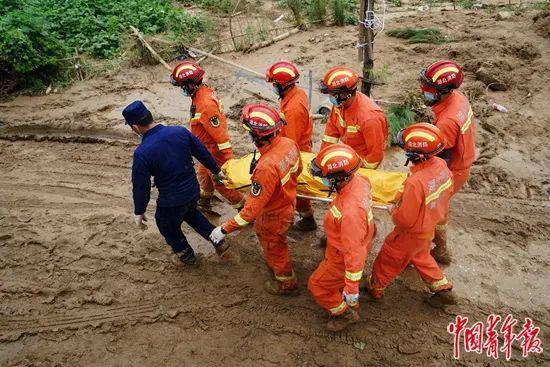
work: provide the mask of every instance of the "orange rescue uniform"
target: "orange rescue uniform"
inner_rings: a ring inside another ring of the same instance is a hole
[[[386,142],[388,135],[388,127],[386,118],[381,108],[377,105],[367,96],[361,92],[357,92],[350,106],[346,107],[341,107],[333,106],[326,125],[321,149],[330,144],[341,142],[350,146],[358,153],[361,158],[365,168],[376,169],[383,159]]]
[[[325,258],[309,279],[308,288],[318,304],[334,316],[342,314],[347,310],[348,306],[342,296],[343,289],[348,294],[359,294],[359,283],[371,245],[371,241],[374,234],[374,224],[371,206],[371,185],[367,178],[356,174],[342,190],[338,193],[324,217],[324,227],[327,238],[327,247],[325,253]]]
[[[395,226],[392,232],[387,236],[379,254],[374,263],[370,283],[375,292],[380,294],[387,286],[409,263],[413,264],[431,291],[436,292],[452,289],[452,285],[446,278],[430,253],[431,242],[433,238],[436,225],[447,216],[449,203],[453,188],[452,174],[444,160],[437,157],[432,157],[427,160],[419,163],[411,167],[409,176],[405,182],[403,193],[392,212],[392,216]]]
[[[296,189],[298,182],[298,177],[303,169],[299,150],[295,142],[287,138],[278,136],[269,145],[259,148],[261,155],[252,176],[252,185],[250,194],[247,198],[244,208],[232,219],[221,226],[228,234],[255,221],[254,227],[268,264],[273,271],[276,279],[282,282],[294,279],[288,247],[287,232],[292,224],[296,200]]]
[[[311,115],[306,93],[302,89],[295,85],[286,92],[280,103],[280,110],[284,115],[287,125],[282,127],[281,135],[294,141],[302,152],[312,152],[313,119]],[[313,210],[311,201],[306,199],[297,199],[297,204],[296,208],[299,213],[307,215],[313,215]]]
[[[454,192],[457,192],[464,184],[470,176],[470,170],[472,165],[475,160],[475,126],[473,112],[467,99],[462,93],[457,90],[453,90],[448,97],[439,103],[432,107],[435,117],[434,125],[438,127],[444,135],[446,142],[446,149],[450,149],[450,159],[448,165],[453,174],[454,186]]]
[[[191,132],[202,142],[213,156],[220,167],[228,160],[233,158],[233,153],[231,144],[229,140],[226,118],[222,111],[222,105],[215,96],[214,91],[206,85],[201,85],[192,97],[190,128]],[[213,195],[215,189],[233,205],[238,205],[243,201],[243,196],[239,191],[228,189],[222,184],[215,183],[212,178],[210,171],[200,163],[198,169],[198,177],[201,190],[201,195],[208,196]]]

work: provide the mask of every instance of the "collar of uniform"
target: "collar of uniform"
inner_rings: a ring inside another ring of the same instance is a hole
[[[283,106],[287,104],[296,94],[298,91],[298,87],[299,86],[295,85],[293,87],[288,90],[281,100],[281,106]]]
[[[442,101],[438,103],[432,107],[432,110],[434,114],[438,114],[447,108],[447,107],[456,96],[456,90],[452,90],[449,96]]]
[[[277,145],[281,138],[280,134],[279,136],[275,137],[270,144],[268,144],[258,149],[261,155],[263,155],[273,148],[276,144]]]
[[[410,170],[411,170],[412,173],[414,173],[424,169],[427,167],[431,166],[434,162],[435,164],[435,157],[430,157],[430,158],[426,160],[412,166]]]
[[[350,191],[352,191],[352,188],[351,188],[355,183],[357,177],[355,173],[354,175],[346,185],[338,192],[338,196],[342,196],[347,194]]]
[[[143,134],[142,140],[155,134],[163,128],[164,128],[164,125],[163,125],[159,123],[160,124],[158,124]]]
[[[201,96],[210,92],[210,88],[205,84],[201,84],[192,97],[193,104],[196,100],[197,99],[201,97]]]

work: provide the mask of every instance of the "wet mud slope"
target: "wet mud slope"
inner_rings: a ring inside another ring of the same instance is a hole
[[[161,121],[175,125],[188,119],[188,104],[169,83],[162,67],[144,67],[80,83],[58,93],[39,97],[20,97],[0,105],[0,337],[0,366],[345,366],[550,365],[549,352],[524,359],[516,344],[511,362],[493,361],[475,353],[463,354],[460,363],[452,360],[452,338],[446,327],[459,314],[480,322],[492,313],[532,318],[540,328],[544,347],[548,347],[550,324],[550,186],[548,133],[550,82],[550,41],[540,29],[541,21],[533,22],[536,11],[528,11],[501,22],[488,12],[460,10],[452,14],[438,10],[392,18],[388,28],[434,24],[455,40],[441,45],[410,45],[382,34],[376,41],[376,65],[387,65],[391,75],[388,84],[375,88],[376,98],[398,101],[405,89],[415,89],[418,68],[437,58],[450,57],[466,67],[465,90],[472,100],[477,123],[479,157],[468,185],[453,200],[449,237],[455,262],[444,270],[455,284],[460,304],[435,311],[423,302],[427,295],[415,270],[410,268],[388,288],[386,298],[379,303],[362,300],[362,322],[337,335],[324,330],[326,317],[304,288],[308,277],[323,257],[323,249],[317,246],[322,230],[312,234],[290,233],[291,251],[303,293],[295,298],[279,298],[263,293],[262,283],[269,275],[253,232],[249,229],[230,237],[237,259],[221,264],[204,241],[185,227],[191,242],[203,255],[199,269],[178,269],[169,260],[169,252],[151,220],[146,231],[134,229],[129,181],[132,152],[138,141],[124,126],[120,113],[125,104],[140,97]],[[358,68],[355,58],[356,28],[317,28],[248,55],[224,55],[259,71],[282,54],[319,78],[329,66],[346,63]],[[250,97],[247,88],[273,99],[266,84],[207,59],[204,64],[231,117]],[[369,268],[391,226],[388,215],[377,211],[375,215],[379,230],[368,264]],[[238,155],[250,150],[234,117],[229,130]],[[397,150],[390,149],[383,168],[402,170],[404,160]],[[486,74],[506,85],[505,91],[493,91],[487,87]],[[222,220],[235,214],[228,205],[221,203],[216,206]],[[490,103],[498,102],[510,108],[507,114],[491,111]],[[320,222],[326,206],[318,204],[315,212]],[[325,126],[315,126],[316,142]],[[147,212],[153,218],[154,199]]]

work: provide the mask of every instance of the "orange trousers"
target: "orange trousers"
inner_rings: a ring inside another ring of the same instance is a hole
[[[414,265],[423,280],[433,292],[452,289],[452,284],[445,277],[434,258],[430,255],[431,239],[419,239],[406,235],[397,233],[394,229],[386,238],[379,254],[374,261],[371,282],[372,287],[376,290],[381,291],[387,287],[407,266],[409,262]]]
[[[342,294],[345,284],[345,263],[336,263],[325,258],[310,277],[308,283],[308,289],[317,303],[332,315],[338,315],[346,311],[347,307],[346,303],[343,300]]]
[[[453,177],[453,194],[454,194],[460,190],[467,181],[470,175],[472,169],[468,168],[466,169],[460,170],[456,170],[452,171]]]
[[[215,189],[232,205],[236,205],[240,203],[243,199],[243,194],[236,190],[228,189],[222,184],[215,183],[209,170],[200,163],[198,166],[198,171],[197,175],[201,191],[204,195],[213,195]]]
[[[293,270],[289,253],[287,233],[293,221],[295,207],[293,205],[274,211],[262,213],[256,220],[254,226],[258,239],[263,249],[265,259],[268,265],[272,270],[277,280],[282,281],[286,281],[293,277]]]
[[[296,211],[303,216],[309,216],[313,215],[313,209],[311,201],[312,200],[306,199],[297,198],[297,200]]]

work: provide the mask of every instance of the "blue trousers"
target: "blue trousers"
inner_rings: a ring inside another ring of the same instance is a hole
[[[173,207],[157,207],[155,215],[156,223],[159,230],[166,240],[167,244],[171,246],[174,252],[184,252],[190,254],[194,253],[180,227],[184,221],[205,239],[210,242],[209,236],[213,229],[215,228],[201,212],[197,210],[197,203],[194,201],[186,205]]]

